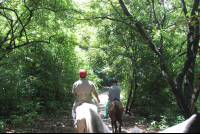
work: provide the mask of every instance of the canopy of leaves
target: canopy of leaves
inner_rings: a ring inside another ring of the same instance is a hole
[[[110,79],[116,77],[124,95],[123,104],[129,110],[125,112],[133,113],[137,116],[147,118],[150,122],[155,120],[160,121],[167,120],[172,125],[174,120],[180,117],[181,113],[177,103],[177,97],[171,89],[170,82],[166,80],[166,74],[171,77],[172,83],[176,84],[177,76],[183,72],[182,70],[188,58],[188,43],[188,35],[189,25],[197,31],[200,19],[199,15],[199,11],[193,12],[193,4],[197,1],[185,0],[180,1],[170,0],[83,0],[0,0],[0,114],[0,118],[9,121],[14,121],[19,122],[19,119],[26,120],[30,115],[45,114],[55,115],[66,113],[71,116],[71,109],[74,99],[71,92],[73,83],[79,79],[78,69],[86,69],[88,74],[87,78],[93,81],[98,89],[98,86],[111,86]],[[190,87],[194,86],[196,82],[195,77],[200,70],[199,61],[199,45],[195,47],[196,53],[192,56],[195,57],[194,68],[188,70],[194,70],[193,77],[184,77],[185,81],[189,78],[193,81]],[[200,102],[198,99],[196,105],[199,112]],[[182,84],[180,89],[184,91],[184,84]],[[164,64],[167,69],[167,71],[162,69]],[[14,118],[19,117],[17,121]]]

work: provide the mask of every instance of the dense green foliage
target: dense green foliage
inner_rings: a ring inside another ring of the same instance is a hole
[[[107,0],[103,1],[95,0],[94,1],[88,0],[35,0],[31,1],[27,0],[0,0],[0,133],[7,122],[15,124],[25,121],[32,121],[35,116],[43,114],[48,115],[55,116],[59,114],[66,114],[71,118],[71,108],[75,99],[71,93],[74,82],[79,79],[78,70],[83,68],[87,70],[87,78],[93,81],[98,89],[98,86],[110,86],[110,78],[115,77],[119,80],[118,84],[122,87],[123,101],[127,113],[134,113],[135,116],[141,117],[142,122],[150,123],[150,128],[154,129],[158,127],[162,129],[180,122],[185,119],[184,118],[177,103],[177,98],[164,74],[165,70],[161,66],[165,64],[172,80],[176,80],[178,75],[181,73],[188,58],[188,47],[187,42],[189,25],[195,28],[198,28],[199,13],[192,14],[193,4],[190,0],[185,0],[183,5],[180,1],[171,0],[167,1],[159,0],[124,0]],[[197,75],[200,70],[199,44],[196,48],[194,68],[188,70],[194,70],[194,80],[190,86],[195,87]],[[197,99],[196,107],[198,113],[200,108],[200,100]],[[124,3],[129,11],[129,17],[122,5]],[[141,30],[137,27],[139,24],[146,34],[141,34]],[[187,6],[187,14],[183,9],[184,4]],[[187,73],[184,78],[185,83],[189,77]],[[151,49],[150,41],[156,49]],[[165,63],[160,62],[162,57]],[[148,35],[148,39],[143,38]]]
[[[91,65],[98,74],[98,76],[104,80],[104,84],[110,85],[109,84],[108,80],[114,76],[118,78],[125,94],[124,105],[127,106],[128,112],[132,111],[139,116],[143,116],[148,120],[154,120],[171,124],[181,122],[183,118],[177,103],[177,95],[174,95],[167,82],[169,77],[165,79],[165,74],[161,73],[166,71],[163,65],[166,65],[167,68],[172,80],[178,79],[185,62],[187,59],[186,55],[187,47],[186,43],[187,39],[188,24],[193,17],[191,15],[192,4],[188,1],[184,1],[188,9],[187,16],[191,16],[187,19],[184,18],[184,14],[181,2],[171,1],[131,1],[114,0],[108,1],[79,2],[84,12],[84,20],[90,25],[82,24],[79,29],[80,38],[86,43],[81,43],[81,47],[88,50],[88,55],[90,55]],[[199,55],[197,55],[196,62],[194,66],[194,82],[190,84],[192,88],[195,84],[197,79],[197,75],[199,71]],[[121,2],[126,5],[129,13],[125,10],[124,6],[120,6]],[[145,41],[142,36],[148,36],[149,40]],[[192,21],[191,25],[194,26],[196,21]],[[199,107],[199,101],[197,101],[197,111]],[[164,59],[161,63],[158,61],[162,58]],[[142,33],[142,30],[145,30],[146,34]],[[151,44],[147,47],[148,42],[151,42]],[[186,82],[186,80],[189,75],[184,77]],[[183,91],[186,97],[187,93]],[[131,93],[130,100],[128,98]],[[182,85],[180,90],[183,90]],[[141,24],[141,27],[137,26]]]
[[[101,81],[93,73],[89,66],[89,63],[83,52],[76,47],[77,42],[75,33],[69,28],[73,23],[72,19],[68,20],[69,16],[73,14],[73,3],[62,1],[31,1],[22,1],[20,0],[13,3],[10,1],[0,1],[1,17],[0,15],[1,25],[1,34],[0,75],[0,129],[0,133],[6,122],[9,123],[18,124],[24,121],[28,121],[32,122],[37,115],[47,115],[56,116],[59,114],[66,114],[71,118],[71,110],[74,100],[72,93],[72,87],[74,82],[79,79],[78,70],[84,68],[88,70],[88,79],[92,79],[95,84],[97,84]]]

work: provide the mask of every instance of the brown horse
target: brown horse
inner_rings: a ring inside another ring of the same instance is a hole
[[[113,133],[117,133],[117,128],[116,119],[119,123],[119,133],[121,133],[122,118],[123,110],[124,110],[123,107],[122,103],[120,101],[116,100],[112,101],[114,102],[110,102],[109,109],[109,115],[111,119],[111,121]],[[114,130],[113,125],[115,125],[115,132]]]

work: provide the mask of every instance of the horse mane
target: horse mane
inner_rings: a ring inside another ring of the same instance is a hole
[[[120,114],[120,110],[118,105],[115,105],[114,108],[114,112],[116,116],[116,119],[121,123],[122,123],[122,119]]]
[[[87,103],[83,103],[83,104],[77,107],[76,110],[76,114],[77,126],[78,132],[84,132],[85,128],[87,132],[88,133],[111,133],[111,131],[109,129],[102,120],[100,116],[97,111],[97,107],[95,105]]]
[[[91,121],[92,127],[91,125],[93,132],[94,133],[103,133],[104,132],[103,125],[103,124],[100,117],[98,113],[91,109],[90,108],[91,118],[92,116]]]

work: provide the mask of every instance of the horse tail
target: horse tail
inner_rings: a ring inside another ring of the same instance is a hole
[[[114,107],[114,111],[116,118],[119,122],[120,123],[122,123],[122,120],[119,107],[120,106],[116,105]]]

